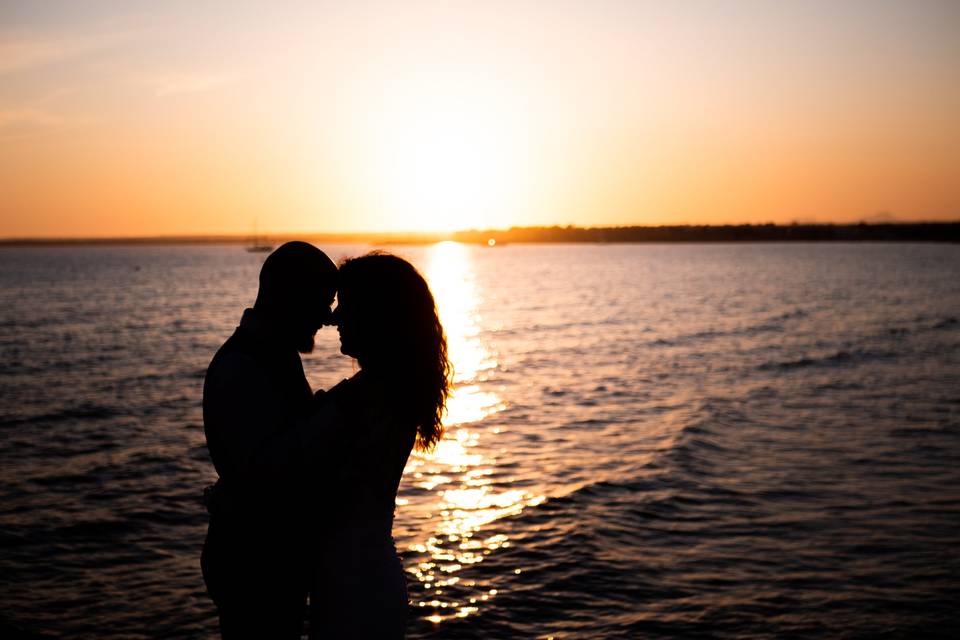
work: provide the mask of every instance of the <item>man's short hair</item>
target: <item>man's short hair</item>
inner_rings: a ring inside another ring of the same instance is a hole
[[[256,303],[258,307],[276,307],[287,308],[297,304],[305,296],[314,295],[318,292],[331,295],[336,289],[337,266],[323,251],[308,243],[300,241],[291,241],[282,245],[270,254],[264,262],[259,275],[259,287]]]

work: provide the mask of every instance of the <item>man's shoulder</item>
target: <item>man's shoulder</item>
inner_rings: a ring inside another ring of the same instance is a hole
[[[217,351],[208,366],[205,377],[205,385],[225,383],[238,378],[245,378],[259,373],[261,368],[255,356],[249,349],[246,349],[235,333]]]

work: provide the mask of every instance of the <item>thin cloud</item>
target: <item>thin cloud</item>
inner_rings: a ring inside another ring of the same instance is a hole
[[[96,119],[84,116],[70,115],[65,115],[41,106],[0,106],[0,140],[9,140],[31,138],[44,135],[60,133],[66,131],[89,126],[96,123]]]
[[[0,139],[20,138],[38,134],[66,125],[66,120],[60,116],[46,110],[32,107],[20,108],[6,108],[0,107]]]
[[[0,76],[33,69],[112,47],[132,37],[132,33],[112,33],[97,35],[85,36],[15,35],[0,35]]]
[[[148,86],[156,96],[161,97],[210,91],[217,89],[236,81],[238,75],[227,73],[192,72],[190,73],[172,73],[150,76],[143,79],[142,83]]]
[[[24,125],[31,126],[46,126],[58,124],[62,122],[61,118],[53,114],[43,110],[35,108],[0,108],[0,130],[8,127]]]

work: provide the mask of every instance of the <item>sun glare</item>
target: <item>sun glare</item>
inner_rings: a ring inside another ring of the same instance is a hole
[[[519,168],[515,151],[516,141],[506,119],[477,105],[438,102],[431,107],[411,112],[396,127],[390,127],[378,141],[376,168],[382,209],[404,222],[403,226],[411,230],[442,231],[490,226],[515,206]]]
[[[507,534],[485,531],[491,523],[542,502],[545,496],[520,488],[510,488],[500,482],[490,443],[502,430],[495,416],[507,406],[492,390],[482,390],[482,384],[497,366],[496,354],[489,349],[480,335],[479,309],[480,295],[475,285],[472,248],[453,242],[442,242],[431,247],[425,273],[435,297],[439,313],[448,338],[449,354],[455,368],[455,391],[448,404],[449,412],[444,422],[448,433],[431,454],[415,452],[408,462],[405,475],[418,491],[434,493],[434,500],[422,506],[432,524],[429,537],[410,546],[409,551],[419,554],[421,561],[408,570],[417,580],[410,585],[415,606],[433,609],[434,613],[426,618],[437,623],[474,614],[498,592],[484,582],[471,580],[461,570],[483,561],[489,555],[512,544]],[[457,599],[444,590],[457,584],[471,595],[467,601]]]

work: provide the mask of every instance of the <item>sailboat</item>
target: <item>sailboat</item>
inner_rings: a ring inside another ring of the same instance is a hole
[[[254,231],[251,240],[251,244],[246,247],[246,251],[260,253],[265,252],[269,252],[273,250],[273,246],[260,239],[260,238],[257,232],[257,222],[255,218],[254,223]]]

